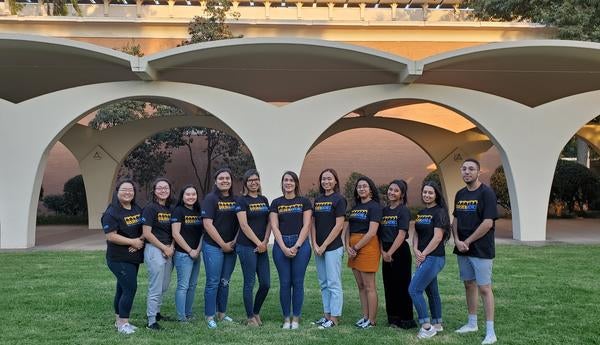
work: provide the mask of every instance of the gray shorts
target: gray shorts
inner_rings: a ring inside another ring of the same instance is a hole
[[[464,281],[476,281],[478,286],[491,285],[492,279],[492,273],[493,259],[487,259],[469,256],[457,255],[458,264],[460,276],[460,279]]]

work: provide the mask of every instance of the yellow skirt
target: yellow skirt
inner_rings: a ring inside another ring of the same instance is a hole
[[[359,250],[356,257],[348,259],[348,267],[363,272],[373,273],[378,271],[379,267],[381,254],[379,241],[377,236],[373,236],[369,242]],[[360,241],[365,234],[359,233],[352,233],[350,236],[350,246],[353,246]]]

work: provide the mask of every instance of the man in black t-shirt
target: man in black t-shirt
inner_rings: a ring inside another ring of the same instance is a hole
[[[454,252],[457,256],[460,276],[464,283],[468,310],[468,323],[458,329],[455,333],[463,333],[474,332],[478,330],[477,319],[478,294],[481,295],[484,305],[486,320],[486,334],[482,344],[494,344],[497,340],[494,329],[494,298],[491,282],[493,259],[495,255],[494,234],[494,223],[497,218],[496,197],[492,189],[480,182],[480,163],[474,159],[466,159],[461,166],[461,175],[467,186],[456,192],[452,226],[452,231],[455,244]]]

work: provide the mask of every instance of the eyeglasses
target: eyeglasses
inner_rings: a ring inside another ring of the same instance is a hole
[[[258,182],[261,180],[257,178],[253,178],[255,179],[248,179],[247,182]]]

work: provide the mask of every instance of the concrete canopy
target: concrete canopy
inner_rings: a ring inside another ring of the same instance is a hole
[[[418,68],[423,74],[414,82],[419,83],[452,86],[475,90],[500,96],[533,107],[568,96],[598,89],[600,85],[600,44],[596,43],[575,41],[543,40],[529,41],[506,42],[489,44],[462,49],[429,57],[418,62]]]
[[[78,86],[106,82],[132,80],[138,80],[137,76],[132,71],[131,63],[136,63],[137,58],[118,51],[90,44],[64,39],[24,35],[6,34],[0,34],[0,75],[2,79],[0,86],[0,98],[16,103],[51,92]]]

